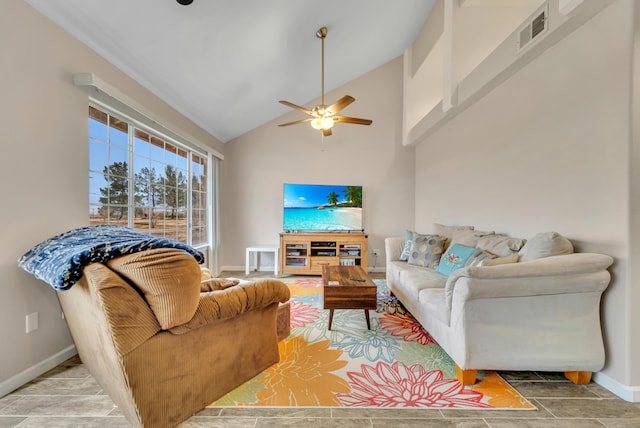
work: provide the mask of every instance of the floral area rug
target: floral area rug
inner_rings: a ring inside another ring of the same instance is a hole
[[[466,388],[456,380],[454,362],[394,297],[390,297],[384,280],[375,280],[378,287],[378,310],[370,312],[371,330],[367,330],[364,310],[335,310],[331,330],[327,330],[329,311],[323,309],[323,288],[321,278],[284,278],[292,293],[291,306],[291,335],[279,343],[281,361],[210,405],[210,407],[243,406],[290,407],[337,407],[491,409],[536,409],[495,372],[479,371],[477,384]]]

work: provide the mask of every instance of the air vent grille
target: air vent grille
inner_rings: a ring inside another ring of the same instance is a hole
[[[539,34],[545,29],[545,24],[546,18],[544,10],[540,15],[533,20],[531,27],[532,39],[536,37]]]
[[[520,31],[519,36],[519,49],[521,50],[531,42],[548,28],[548,23],[547,12],[546,7],[530,22],[525,25]]]

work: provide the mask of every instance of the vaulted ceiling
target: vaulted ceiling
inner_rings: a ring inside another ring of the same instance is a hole
[[[330,91],[397,57],[412,44],[436,0],[196,0],[186,7],[173,0],[25,0],[31,5],[221,141],[226,142],[290,111],[277,100],[284,99],[304,106],[320,96],[320,42],[314,34],[322,26],[328,27],[325,49],[325,91]]]

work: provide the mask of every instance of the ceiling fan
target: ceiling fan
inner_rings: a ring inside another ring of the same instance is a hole
[[[281,127],[302,123],[309,122],[314,129],[322,130],[323,136],[328,136],[332,135],[332,128],[336,122],[363,125],[370,125],[373,120],[336,115],[342,110],[356,100],[352,96],[346,95],[330,106],[326,105],[324,99],[324,43],[327,33],[327,27],[322,27],[316,33],[316,37],[321,38],[322,48],[321,99],[321,104],[317,105],[311,110],[284,100],[278,101],[282,104],[305,113],[313,117],[277,125]]]

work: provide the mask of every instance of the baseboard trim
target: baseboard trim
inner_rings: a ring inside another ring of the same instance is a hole
[[[623,385],[609,376],[600,372],[593,373],[593,381],[611,392],[626,401],[635,403],[640,402],[640,386],[633,386]]]
[[[55,367],[77,354],[77,350],[73,344],[59,352],[10,378],[0,383],[0,397],[3,397],[25,384],[36,378],[42,374]]]
[[[222,266],[221,271],[229,271],[233,272],[237,271],[245,273],[245,266],[243,265],[241,266]],[[260,266],[257,271],[269,271],[273,272],[275,267],[271,266]],[[250,272],[252,271],[254,270],[250,270]]]

